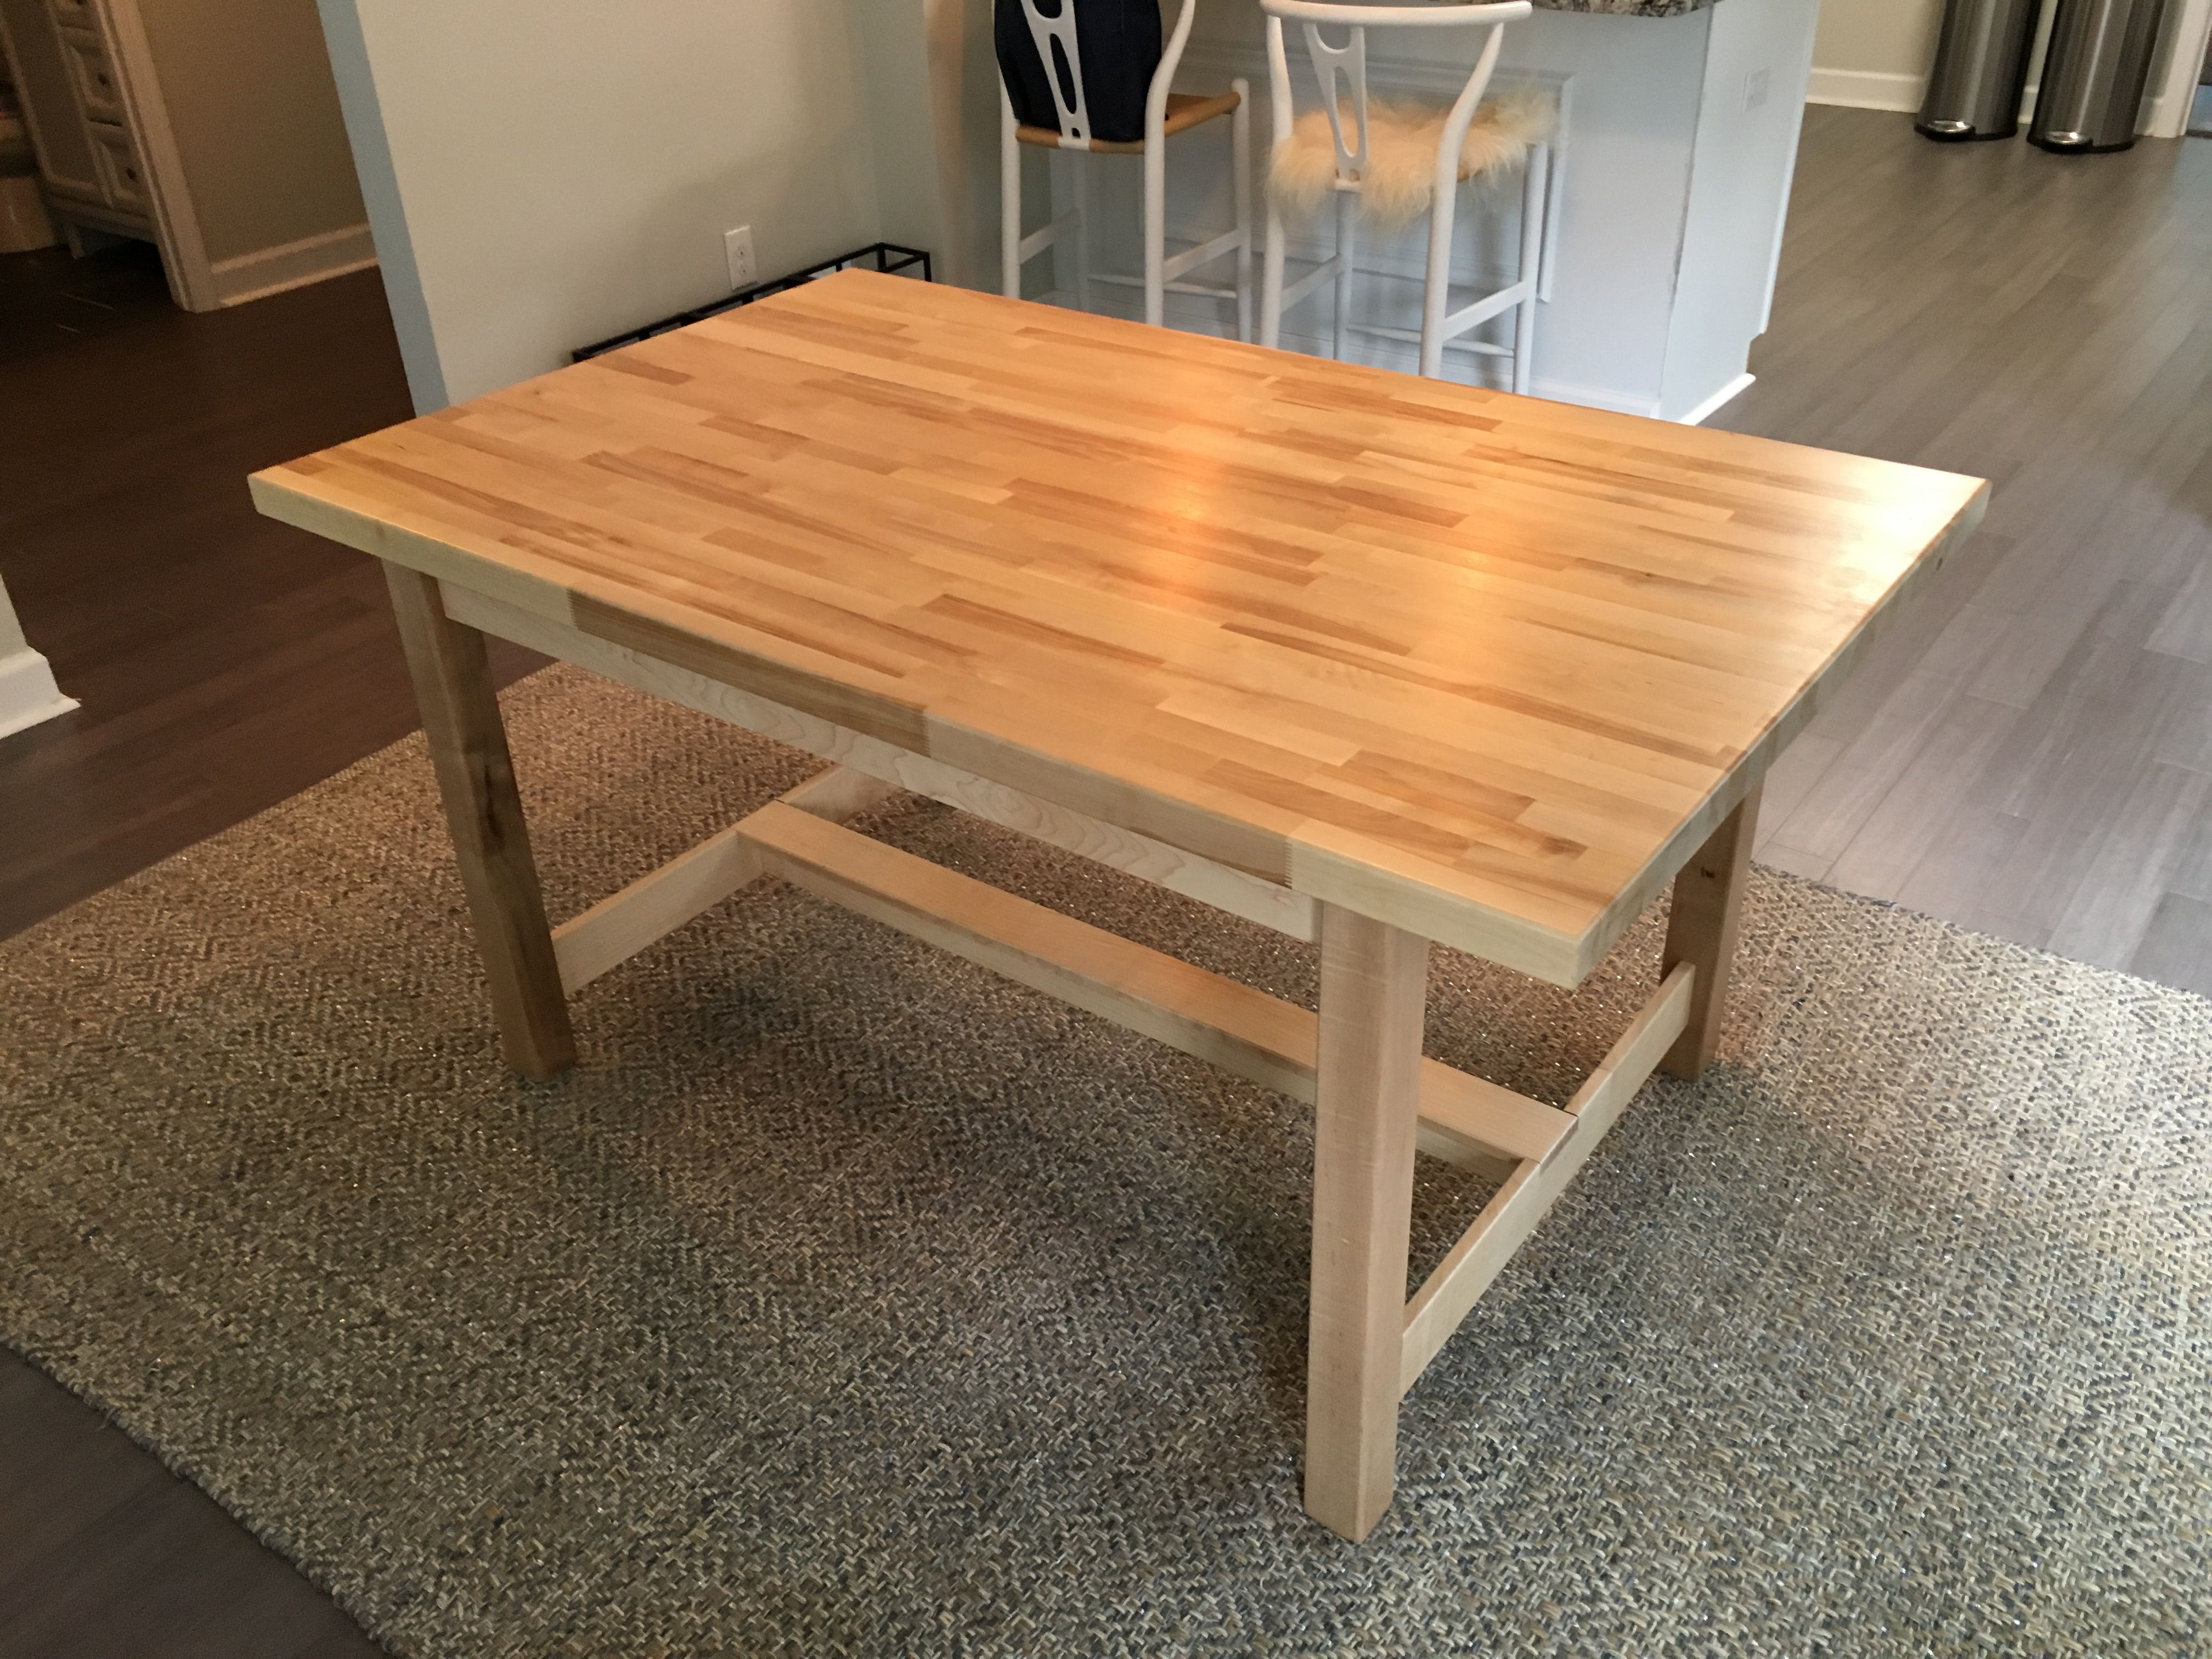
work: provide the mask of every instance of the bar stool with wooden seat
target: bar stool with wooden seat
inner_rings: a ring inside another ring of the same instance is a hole
[[[1352,332],[1419,342],[1420,374],[1440,376],[1444,345],[1509,310],[1516,312],[1513,346],[1461,340],[1462,348],[1511,361],[1511,390],[1528,392],[1536,306],[1543,283],[1553,105],[1546,98],[1519,97],[1482,105],[1502,45],[1504,24],[1532,15],[1529,0],[1437,5],[1343,3],[1341,0],[1260,0],[1265,13],[1273,130],[1261,313],[1261,343],[1276,345],[1283,313],[1334,280],[1333,356],[1342,360]],[[1471,179],[1504,172],[1522,166],[1519,258],[1512,283],[1448,311],[1452,236],[1459,185]],[[1466,83],[1449,109],[1370,100],[1366,38],[1370,28],[1430,30],[1479,27],[1488,32]],[[1356,216],[1363,210],[1388,225],[1429,218],[1420,331],[1352,322],[1350,303],[1357,244]],[[1285,288],[1285,202],[1313,208],[1334,194],[1336,242],[1330,256]],[[1299,22],[1320,94],[1321,108],[1297,117],[1284,39],[1284,21]],[[1328,44],[1322,26],[1345,27],[1342,45]]]
[[[1141,287],[1146,323],[1162,325],[1166,292],[1188,293],[1236,301],[1238,338],[1252,338],[1252,218],[1250,198],[1249,84],[1238,78],[1224,92],[1204,96],[1170,91],[1193,24],[1196,0],[1187,0],[1147,84],[1139,131],[1132,137],[1099,135],[1077,33],[1079,0],[1061,0],[1049,15],[1042,8],[1052,0],[1000,0],[1001,13],[1018,7],[1037,52],[1056,119],[1053,128],[1019,120],[1005,72],[1006,29],[1001,25],[1002,200],[1002,286],[1006,296],[1019,298],[1023,267],[1073,231],[1077,238],[1078,301],[1087,310],[1091,281]],[[1020,154],[1024,146],[1093,155],[1142,156],[1144,267],[1142,276],[1091,270],[1087,179],[1079,170],[1074,205],[1038,231],[1022,234]],[[1170,256],[1165,248],[1165,141],[1224,116],[1231,118],[1235,224],[1231,229]],[[1188,273],[1233,255],[1236,265],[1233,286],[1185,282]]]

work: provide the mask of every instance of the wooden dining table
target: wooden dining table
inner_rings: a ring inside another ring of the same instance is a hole
[[[1308,1512],[1348,1539],[1363,1539],[1390,1504],[1400,1401],[1656,1068],[1692,1079],[1715,1058],[1760,782],[1774,759],[1984,507],[1981,480],[1248,346],[893,276],[849,271],[256,474],[259,509],[384,561],[507,1062],[548,1079],[575,1058],[568,1002],[600,974],[769,874],[1306,1103],[1316,1112],[1304,1495]],[[510,640],[815,754],[827,769],[558,927],[549,926],[486,656],[485,635]],[[1318,947],[1318,1012],[1290,1004],[884,844],[849,821],[897,790],[924,795]],[[1432,941],[1564,987],[1577,986],[1672,883],[1662,975],[1651,996],[1571,1100],[1541,1103],[1423,1056],[1423,1011]],[[1404,1295],[1417,1154],[1488,1170],[1502,1182],[1410,1301]]]

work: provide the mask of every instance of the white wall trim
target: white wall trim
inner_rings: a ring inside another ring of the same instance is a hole
[[[386,132],[357,0],[316,0],[368,221],[380,239],[380,273],[415,409],[419,415],[446,407],[450,402],[412,236],[402,201],[388,136]]]
[[[79,702],[60,693],[46,659],[38,651],[26,647],[0,659],[0,738],[3,738],[77,708]]]
[[[131,108],[130,128],[146,168],[149,200],[175,301],[184,309],[198,312],[216,308],[207,254],[181,156],[137,0],[112,0],[96,10],[108,50],[122,66],[122,88]]]
[[[2147,137],[2180,137],[2186,134],[2190,113],[2212,27],[2212,0],[2181,0],[2181,4],[2169,5],[2164,27],[2166,38],[2155,58],[2148,87],[2147,112],[2137,130]]]
[[[1701,424],[1720,409],[1754,383],[1756,377],[1748,372],[1739,375],[1679,418],[1678,423],[1694,426]]]
[[[218,304],[228,307],[377,264],[369,223],[364,222],[214,263],[210,268],[210,282]]]
[[[1917,113],[1922,103],[1925,87],[1925,76],[1827,69],[1815,65],[1811,69],[1806,97],[1808,103]]]

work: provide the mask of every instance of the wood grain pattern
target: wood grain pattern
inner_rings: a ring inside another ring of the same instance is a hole
[[[256,476],[263,510],[974,774],[1564,983],[1577,983],[1804,718],[1869,623],[1981,508],[1977,480],[1318,361],[866,273],[848,273]]]
[[[575,1048],[556,957],[482,635],[446,617],[435,580],[403,566],[386,565],[396,617],[419,704],[506,1058],[515,1069],[533,1079],[545,1079],[574,1062]]]
[[[448,614],[501,640],[520,643],[634,687],[768,736],[891,785],[934,799],[1310,943],[1318,937],[1314,900],[1184,848],[1176,847],[839,726],[583,633],[572,627],[448,582],[441,585]]]
[[[1348,1540],[1360,1541],[1388,1508],[1394,1487],[1405,1281],[1409,1240],[1417,1097],[1425,1000],[1428,940],[1331,905],[1322,911],[1304,1497],[1307,1512]]]
[[[1675,878],[1662,959],[1662,975],[1686,963],[1694,966],[1696,975],[1684,1029],[1660,1064],[1672,1074],[1694,1081],[1715,1056],[1735,946],[1741,907],[1761,797],[1755,787],[1735,809]]]
[[[732,828],[710,837],[552,929],[552,941],[564,995],[573,995],[624,961],[757,880],[763,872],[758,853]]]
[[[564,993],[571,996],[602,975],[751,884],[765,872],[761,855],[738,824],[708,837],[551,930]],[[894,787],[842,766],[832,766],[777,798],[787,805],[835,823],[842,823],[897,793]]]
[[[1316,1098],[1317,1019],[1313,1012],[910,854],[778,801],[749,816],[732,830],[756,849],[769,870],[816,894],[1101,1017],[1310,1104]],[[1573,1126],[1562,1111],[1433,1060],[1420,1058],[1417,1082],[1419,1150],[1451,1162],[1503,1176],[1522,1160],[1544,1158]]]
[[[1398,1384],[1401,1393],[1411,1387],[1557,1200],[1685,1029],[1696,988],[1697,969],[1686,963],[1673,970],[1567,1106],[1574,1125],[1544,1157],[1521,1163],[1404,1308]]]

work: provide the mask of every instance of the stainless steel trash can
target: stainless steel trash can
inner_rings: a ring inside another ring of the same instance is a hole
[[[1943,15],[1936,53],[1915,129],[1938,141],[2010,138],[2014,136],[2041,0],[1949,0]]]
[[[2058,0],[2028,138],[2031,143],[2059,154],[2123,150],[2134,143],[2137,116],[2158,40],[2164,0]]]

